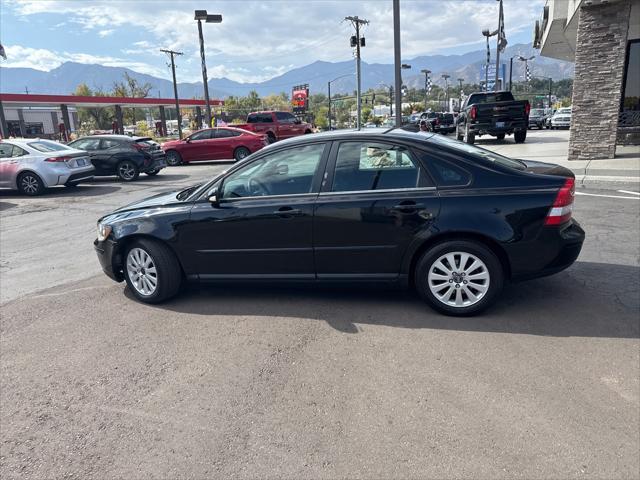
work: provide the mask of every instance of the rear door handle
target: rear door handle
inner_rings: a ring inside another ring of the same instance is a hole
[[[287,206],[282,206],[273,213],[277,215],[286,218],[295,216],[299,216],[303,214],[302,210],[298,209],[294,209],[293,207]]]

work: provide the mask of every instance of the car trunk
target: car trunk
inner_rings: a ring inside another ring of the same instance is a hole
[[[526,171],[530,173],[537,174],[557,176],[568,178],[575,178],[575,174],[567,168],[556,164],[541,162],[530,160],[524,160],[520,159],[518,160],[526,165]]]
[[[523,118],[525,115],[525,109],[526,101],[506,101],[504,102],[500,102],[488,104],[480,103],[476,104],[477,110],[477,118],[480,119],[487,120],[491,119],[492,122],[507,121],[519,118]]]

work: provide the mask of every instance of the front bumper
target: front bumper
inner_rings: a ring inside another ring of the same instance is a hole
[[[511,249],[507,252],[511,262],[512,276],[512,281],[519,281],[542,277],[555,274],[571,266],[577,259],[581,251],[585,238],[585,233],[578,222],[572,219],[566,224],[559,227],[544,227],[535,242],[520,246],[516,249]]]
[[[122,282],[124,279],[123,273],[118,266],[118,268],[114,267],[121,264],[120,259],[120,254],[117,248],[117,243],[108,238],[102,242],[97,239],[94,242],[94,248],[98,257],[98,259],[105,274],[116,282]]]

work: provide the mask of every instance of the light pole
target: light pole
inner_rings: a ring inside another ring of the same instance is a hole
[[[200,46],[204,91],[206,106],[207,126],[211,126],[211,109],[209,97],[207,73],[206,66],[204,44],[201,21],[203,20],[207,23],[222,23],[222,15],[216,14],[208,14],[206,10],[195,10],[195,14],[194,18],[198,23],[198,27]]]
[[[463,83],[464,79],[462,78],[458,78],[457,80],[459,83],[460,90],[459,95],[459,105],[458,110],[460,110],[462,105],[463,89]]]
[[[482,30],[482,35],[486,37],[486,46],[487,52],[485,68],[485,91],[489,92],[488,91],[488,70],[490,63],[490,52],[489,39],[498,33],[498,29],[492,32],[488,29]]]
[[[424,69],[420,72],[425,74],[425,95],[424,106],[425,104],[424,110],[427,111],[427,107],[429,84],[429,74],[433,72],[430,71],[432,70]]]
[[[404,82],[401,76],[401,93],[400,91],[401,97],[407,93],[408,93],[408,89],[404,83]],[[412,68],[411,65],[407,64],[401,64],[401,70],[407,69],[407,70]]]
[[[525,63],[525,79],[527,83],[530,79],[530,76],[528,66],[528,62],[534,60],[536,56],[531,56],[527,58],[524,57],[520,55],[518,55],[518,60],[519,60]],[[527,84],[527,92],[528,90],[528,82]]]
[[[450,77],[451,76],[447,74],[443,74],[442,77],[445,81],[446,89],[445,102],[446,100],[446,109],[448,112],[449,108],[449,91],[448,80]]]
[[[328,82],[328,110],[329,130],[331,131],[332,127],[331,120],[331,83],[332,83],[340,79],[353,75],[353,73],[349,73],[351,74],[346,74],[338,77]]]

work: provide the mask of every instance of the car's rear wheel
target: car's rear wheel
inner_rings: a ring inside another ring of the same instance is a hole
[[[234,158],[236,161],[240,161],[249,156],[251,152],[245,147],[239,147],[235,149],[234,154]]]
[[[526,130],[520,130],[522,131],[518,131],[514,132],[514,137],[515,143],[524,143],[526,138],[527,132]]]
[[[19,175],[17,182],[17,186],[19,191],[23,194],[30,196],[35,196],[39,195],[43,193],[45,189],[44,183],[40,177],[36,174],[32,172],[24,172]]]
[[[177,166],[181,164],[182,164],[182,158],[180,154],[176,151],[175,150],[171,150],[166,153],[166,160],[168,165],[173,166]]]
[[[146,172],[146,175],[150,176],[154,176],[158,174],[161,171],[157,169],[153,170],[151,170]]]
[[[124,256],[125,260],[124,271],[127,284],[134,296],[139,300],[146,303],[156,303],[161,302],[175,295],[179,290],[182,278],[180,265],[172,251],[164,244],[149,239],[142,239],[134,242],[128,247]]]
[[[469,130],[468,124],[465,125],[464,138],[464,142],[468,144],[474,144],[475,140],[475,133],[474,133],[470,131]]]
[[[137,166],[132,161],[128,160],[124,160],[119,162],[116,168],[116,173],[119,178],[124,181],[127,182],[133,181],[137,179],[139,175],[139,170]]]
[[[415,271],[415,284],[420,296],[435,309],[447,315],[464,316],[477,314],[492,305],[502,289],[504,278],[502,265],[494,253],[481,243],[464,240],[442,242],[426,251],[418,261]]]

